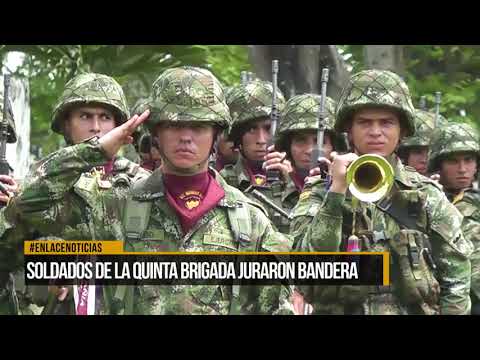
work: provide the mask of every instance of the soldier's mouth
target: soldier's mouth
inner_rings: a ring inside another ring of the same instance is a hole
[[[186,153],[191,154],[195,154],[195,152],[187,148],[180,148],[182,149],[178,149],[174,152],[177,153],[181,154]]]

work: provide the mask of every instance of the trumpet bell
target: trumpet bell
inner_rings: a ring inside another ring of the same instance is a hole
[[[351,163],[347,170],[346,180],[351,194],[361,201],[369,203],[377,202],[390,192],[394,179],[394,172],[392,167],[388,161],[382,156],[374,154],[366,154]]]

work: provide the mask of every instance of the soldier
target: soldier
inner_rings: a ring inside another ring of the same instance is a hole
[[[266,197],[262,204],[268,209],[270,218],[281,232],[288,233],[289,229],[289,221],[270,205],[270,202],[284,210],[289,210],[287,204],[282,204],[282,195],[286,187],[291,169],[291,165],[286,158],[286,154],[275,151],[273,145],[267,150],[267,144],[272,140],[270,131],[272,126],[270,118],[272,110],[272,95],[273,89],[271,83],[262,81],[256,80],[234,88],[229,95],[228,103],[233,119],[232,127],[230,131],[229,138],[240,151],[240,156],[236,164],[226,166],[221,172],[222,177],[231,185],[247,193],[248,196],[257,201],[259,200],[248,192],[254,188]],[[279,181],[267,183],[266,170],[279,170],[281,174]],[[285,103],[283,95],[278,91],[278,109],[282,111]]]
[[[234,165],[237,163],[239,156],[239,152],[237,148],[235,148],[234,143],[228,139],[228,133],[223,132],[220,136],[215,150],[216,150],[212,157],[212,163],[210,166],[215,168],[219,173],[227,165]],[[230,95],[235,87],[227,87],[224,92],[227,103],[228,105]]]
[[[58,237],[65,240],[100,239],[112,239],[107,234],[121,234],[120,224],[110,221],[110,216],[96,201],[93,194],[101,195],[112,187],[116,193],[126,193],[133,182],[149,175],[147,171],[142,169],[136,164],[122,157],[114,157],[100,166],[86,167],[75,183],[58,197],[54,196],[60,191],[62,174],[58,182],[44,182],[37,185],[43,164],[56,160],[55,152],[39,162],[36,166],[36,174],[30,176],[18,201],[10,201],[9,206],[2,209],[0,225],[1,240],[6,247],[5,254],[16,249],[19,243],[29,239]],[[117,126],[126,122],[129,116],[129,112],[122,88],[113,78],[100,74],[88,73],[79,75],[66,84],[65,89],[54,109],[52,127],[53,131],[64,136],[65,142],[69,145],[81,143],[90,138],[103,136]],[[76,314],[72,289],[52,286],[46,310],[55,308],[55,313]],[[47,292],[45,287],[34,287],[33,293],[34,301],[40,305],[46,305]],[[3,264],[6,267],[17,265],[18,256],[13,256]],[[97,294],[99,303],[103,302],[101,290]],[[25,295],[25,303],[33,299]],[[29,199],[36,205],[29,208]]]
[[[233,141],[228,140],[228,134],[222,133],[219,138],[214,158],[215,161],[214,164],[215,169],[220,172],[228,165],[233,165],[237,163],[239,157],[239,153],[238,149],[234,147]]]
[[[435,182],[418,174],[414,169],[403,166],[394,152],[402,137],[414,135],[413,109],[408,87],[398,75],[388,71],[366,70],[354,75],[343,91],[337,107],[335,126],[337,132],[347,131],[353,153],[341,155],[333,153],[330,169],[331,183],[327,189],[327,182],[316,177],[308,181],[294,211],[292,230],[300,249],[316,251],[345,251],[360,238],[361,251],[389,251],[391,255],[391,286],[324,286],[302,288],[306,301],[313,304],[315,313],[323,314],[469,314],[471,305],[469,296],[471,275],[469,257],[473,249],[471,242],[465,239],[461,230],[462,216],[448,200]],[[350,194],[346,180],[347,167],[363,154],[375,154],[386,158],[395,172],[392,187],[386,196],[376,203],[364,203]]]
[[[134,136],[135,149],[139,154],[141,159],[140,162],[140,166],[150,171],[154,171],[156,169],[161,166],[161,160],[160,155],[158,149],[158,145],[156,140],[152,138],[148,130],[143,127],[145,126],[140,126],[138,131],[136,131],[137,136]],[[139,115],[143,113],[147,108],[148,98],[140,98],[133,107],[131,113]]]
[[[289,176],[291,180],[287,186],[283,196],[284,202],[288,202],[292,208],[296,205],[299,196],[303,189],[305,180],[312,168],[312,153],[317,145],[318,118],[321,96],[314,94],[303,94],[291,98],[286,104],[281,116],[282,120],[276,136],[275,147],[278,151],[287,153],[287,159],[292,163],[292,171]],[[336,104],[333,99],[326,97],[326,106],[328,117],[326,118],[324,144],[325,157],[329,158],[338,141],[333,128]]]
[[[190,67],[168,69],[154,83],[149,105],[151,113],[147,126],[158,141],[163,164],[151,176],[135,184],[133,191],[126,197],[121,194],[92,194],[92,200],[108,213],[110,219],[123,219],[123,232],[126,236],[126,249],[130,251],[290,251],[293,241],[288,237],[275,231],[263,208],[232,187],[213,169],[208,170],[208,159],[218,135],[229,127],[230,116],[220,83],[208,70]],[[238,313],[269,314],[287,309],[288,288],[279,286],[263,287],[233,286],[143,286],[138,288],[126,287],[123,295],[116,291],[110,299],[109,308],[111,312],[130,314],[227,314]],[[131,134],[149,115],[148,111],[134,118],[100,138],[94,138],[58,152],[39,168],[40,180],[13,200],[10,206],[25,215],[41,201],[28,193],[51,183],[58,184],[47,189],[56,197],[64,196],[87,168],[107,163],[123,144],[132,141]],[[112,226],[106,226],[102,238],[125,238]],[[109,220],[109,224],[116,225],[116,220]],[[144,226],[139,228],[138,217]]]
[[[432,172],[439,173],[441,183],[448,198],[464,216],[462,227],[464,236],[474,244],[474,251],[470,259],[472,268],[471,285],[472,314],[480,314],[480,193],[478,189],[473,189],[472,184],[478,173],[480,157],[480,145],[477,130],[468,124],[453,123],[439,130],[434,136],[431,149],[429,167]]]
[[[438,121],[435,121],[435,114],[433,113],[422,110],[415,110],[415,122],[416,128],[415,135],[404,139],[400,145],[397,153],[403,163],[416,169],[421,174],[428,177],[428,153],[432,135],[435,129],[442,127],[447,124],[447,120],[443,116],[439,115]]]

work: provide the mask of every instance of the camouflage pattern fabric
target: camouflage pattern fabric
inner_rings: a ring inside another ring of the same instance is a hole
[[[177,122],[192,122],[211,123],[228,130],[231,122],[231,118],[222,86],[213,74],[209,70],[193,67],[186,66],[167,70],[154,82],[152,92],[147,104],[151,111],[150,119],[144,124],[151,129],[156,126],[159,122],[166,121],[174,123]]]
[[[395,187],[401,196],[407,203],[413,199],[421,199],[421,210],[417,217],[417,222],[430,239],[433,260],[437,267],[435,274],[441,288],[439,305],[441,314],[469,314],[471,305],[469,296],[471,271],[469,258],[473,250],[473,245],[462,234],[462,216],[448,200],[436,183],[418,174],[413,169],[405,168],[394,156],[391,160],[395,170]],[[291,230],[299,249],[306,251],[343,251],[346,247],[346,241],[352,232],[352,215],[351,196],[326,191],[326,184],[316,177],[307,183],[294,212],[294,219],[292,223]],[[419,308],[410,304],[406,306],[400,285],[400,278],[396,264],[391,262],[391,284],[390,288],[354,287],[301,287],[308,301],[313,303],[315,312],[321,314],[424,314]],[[360,202],[359,212],[366,223],[373,223],[372,231],[384,232],[386,239],[393,239],[400,230],[399,224],[391,217],[374,206]],[[387,241],[379,241],[363,247],[362,251],[392,251]]]
[[[147,229],[143,238],[134,243],[127,243],[127,249],[137,251],[290,251],[293,243],[289,237],[277,232],[265,215],[265,210],[245,197],[240,191],[227,185],[218,173],[215,173],[216,179],[225,191],[226,196],[218,206],[203,217],[188,234],[183,235],[180,223],[175,213],[166,201],[158,201],[158,195],[164,196],[162,176],[160,171],[156,171],[144,181],[138,183],[131,197],[153,202]],[[24,237],[20,238],[13,236],[17,232],[12,230],[16,219],[36,221],[38,212],[44,219],[44,226],[54,226],[54,222],[58,220],[58,211],[49,208],[45,210],[45,196],[55,199],[65,198],[74,189],[79,187],[83,190],[81,194],[88,197],[88,202],[94,204],[92,219],[101,223],[80,223],[75,226],[67,226],[68,234],[78,239],[116,239],[125,240],[121,221],[128,192],[113,188],[102,191],[95,190],[96,179],[84,178],[86,169],[105,163],[106,159],[97,142],[93,139],[87,142],[60,150],[53,154],[38,170],[39,177],[26,186],[23,192],[10,203],[5,214],[5,224],[9,225],[2,240],[2,253],[16,254],[18,261]],[[158,287],[143,286],[138,288],[128,287],[127,296],[134,294],[128,291],[135,291],[142,296],[129,297],[130,301],[134,299],[133,314],[228,314],[231,304],[231,290],[214,286]],[[282,313],[290,311],[288,301],[289,292],[287,287],[272,286],[268,287],[243,287],[239,294],[242,300],[240,313]],[[238,219],[238,221],[249,221],[252,230],[248,241],[240,243],[233,235],[227,212],[234,207],[246,208],[248,219]],[[8,262],[2,262],[2,267],[13,268],[22,262],[14,263],[12,259]],[[79,205],[71,204],[73,210]],[[94,238],[90,230],[95,232]]]
[[[247,83],[235,86],[229,93],[227,105],[230,109],[233,121],[229,139],[238,143],[240,135],[240,131],[246,123],[265,117],[270,117],[272,109],[272,103],[273,87],[270,82],[256,80]],[[285,105],[285,99],[280,90],[277,90],[277,107],[280,113]]]
[[[435,130],[444,126],[449,122],[441,115],[439,117],[438,122],[439,123],[435,124],[435,114],[427,111],[421,110],[416,109],[414,113],[415,115],[415,124],[416,128],[415,135],[404,139],[403,140],[400,146],[400,149],[409,147],[414,146],[429,146],[431,141],[432,136]]]
[[[391,191],[382,201],[382,205],[359,202],[352,208],[352,197],[349,191],[344,194],[329,192],[326,182],[316,177],[309,179],[294,210],[291,229],[297,248],[308,251],[346,251],[349,237],[353,234],[362,239],[362,251],[390,251],[390,263],[391,285],[387,287],[351,286],[300,287],[308,302],[313,303],[315,313],[346,314],[470,314],[471,304],[469,295],[471,270],[469,258],[473,250],[473,244],[462,235],[462,215],[448,200],[437,183],[420,175],[412,168],[404,166],[394,153],[387,157],[394,170],[394,183]],[[398,112],[400,116],[400,126],[407,130],[408,136],[413,136],[415,132],[413,109],[408,87],[398,75],[388,71],[366,70],[352,76],[351,80],[343,91],[338,104],[335,128],[339,131],[344,131],[358,109],[387,108]],[[414,249],[421,247],[423,255],[416,260]],[[397,209],[396,217],[389,212],[390,208]],[[431,264],[426,264],[425,256],[431,260]]]
[[[78,158],[73,148],[66,148],[53,153],[38,164],[36,171],[23,186],[21,191],[1,212],[0,230],[2,255],[13,254],[3,261],[1,270],[19,269],[23,263],[22,244],[25,239],[57,237],[66,240],[115,239],[122,236],[121,222],[115,218],[114,214],[103,206],[103,202],[108,202],[111,198],[124,197],[131,185],[136,181],[149,175],[150,173],[124,158],[117,158],[114,163],[112,176],[101,181],[100,175],[93,167],[104,165],[107,161],[103,158],[94,161],[90,164]],[[71,293],[64,304],[71,304],[67,313],[73,311],[73,297]],[[68,166],[79,167],[81,172],[71,173]]]
[[[410,92],[405,82],[396,74],[392,72],[383,70],[366,70],[353,75],[347,85],[343,90],[337,105],[335,128],[337,132],[342,132],[347,131],[348,124],[351,119],[354,112],[365,107],[384,107],[393,109],[399,112],[401,118],[401,122],[407,131],[406,136],[411,136],[415,134],[414,110],[410,95]]]
[[[254,186],[259,191],[275,204],[280,207],[288,213],[295,205],[298,198],[298,193],[295,188],[293,181],[287,183],[279,182],[262,186]],[[220,173],[229,185],[235,187],[243,192],[251,185],[251,180],[247,171],[244,165],[244,157],[241,155],[235,165],[226,165]],[[284,217],[264,203],[262,203],[252,195],[249,193],[244,194],[253,201],[262,205],[268,212],[268,216],[279,231],[285,234],[289,234],[290,222]]]
[[[305,94],[292,97],[286,104],[280,116],[281,121],[276,135],[275,144],[277,151],[289,152],[288,144],[293,132],[304,130],[318,130],[318,122],[321,98],[321,95],[311,94]],[[324,126],[327,131],[334,132],[335,114],[336,102],[327,96],[325,103],[327,114]]]
[[[117,126],[127,121],[130,115],[126,99],[121,86],[112,78],[106,75],[93,73],[81,74],[75,77],[66,84],[64,91],[54,108],[52,123],[52,130],[57,133],[61,133],[61,123],[68,112],[74,105],[98,104],[110,107],[114,112],[117,122]]]
[[[471,241],[474,247],[474,250],[470,258],[472,270],[471,271],[471,285],[472,313],[479,315],[480,313],[480,191],[472,189],[467,189],[460,194],[460,196],[457,195],[453,203],[462,214],[464,216],[462,226],[463,233],[466,239]]]
[[[452,123],[437,130],[433,137],[429,155],[429,171],[433,172],[438,171],[440,165],[440,161],[444,158],[452,154],[460,152],[474,152],[480,160],[480,140],[477,130],[470,125],[465,123]]]

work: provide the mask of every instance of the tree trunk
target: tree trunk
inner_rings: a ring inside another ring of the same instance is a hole
[[[279,86],[287,99],[297,94],[308,93],[320,93],[320,85],[321,69],[327,66],[330,70],[330,80],[327,94],[335,99],[339,97],[341,90],[345,84],[349,75],[344,62],[337,50],[336,45],[254,45],[249,47],[249,56],[255,72],[258,77],[263,80],[271,81],[271,63],[273,59],[278,59],[280,64],[279,79]]]
[[[389,70],[403,76],[405,73],[405,63],[403,53],[403,45],[366,45],[364,48],[364,57],[366,66],[370,69]]]

